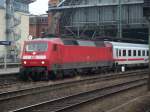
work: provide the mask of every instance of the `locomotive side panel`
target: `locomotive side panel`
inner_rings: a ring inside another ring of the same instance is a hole
[[[102,47],[100,48],[96,47],[74,46],[61,46],[61,52],[59,53],[63,53],[61,55],[62,60],[61,58],[62,63],[61,61],[61,68],[59,69],[68,69],[75,68],[92,67],[97,67],[108,66],[112,66],[112,52],[111,48],[107,47]]]

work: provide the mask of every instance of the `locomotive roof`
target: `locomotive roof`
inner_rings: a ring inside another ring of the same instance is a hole
[[[102,41],[93,41],[89,40],[77,39],[63,38],[36,38],[38,39],[34,39],[30,41],[50,41],[54,43],[66,45],[70,45],[85,46],[104,46],[104,42]]]
[[[122,46],[120,45],[127,46],[141,46],[142,44],[146,46],[148,45],[141,43],[143,44],[139,43],[135,43],[121,42],[109,41],[105,40],[101,41],[102,40],[94,40],[96,41],[91,40],[93,41],[89,40],[77,39],[63,38],[36,38],[38,39],[34,39],[30,41],[50,41],[54,43],[65,45],[70,45],[85,46],[96,46],[100,47],[101,46],[105,46],[105,43],[110,43],[114,46]]]
[[[28,42],[37,41],[50,41],[54,43],[60,44],[64,44],[63,43],[60,38],[38,38],[31,40]]]

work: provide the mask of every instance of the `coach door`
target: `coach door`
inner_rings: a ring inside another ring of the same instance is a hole
[[[119,49],[117,47],[116,50],[115,56],[118,60],[119,54]]]

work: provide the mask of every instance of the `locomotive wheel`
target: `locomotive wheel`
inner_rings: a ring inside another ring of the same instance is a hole
[[[116,72],[122,72],[122,66],[117,66],[116,68]]]
[[[54,71],[50,71],[49,74],[49,79],[53,80],[56,79],[56,76]]]
[[[62,79],[64,77],[63,72],[64,71],[60,70],[58,71],[57,71],[55,75],[56,77],[56,79]]]
[[[63,77],[72,77],[76,75],[77,75],[77,71],[73,69],[71,70],[63,70],[62,73]]]
[[[41,79],[41,77],[42,73],[40,72],[31,72],[30,75],[30,79],[33,81],[40,81]]]
[[[25,70],[21,68],[20,71],[20,73],[18,77],[20,77],[18,78],[24,81],[27,81],[28,79],[28,78],[27,74]]]
[[[47,81],[49,81],[49,71],[45,71],[44,74],[45,79],[44,77],[44,79]]]

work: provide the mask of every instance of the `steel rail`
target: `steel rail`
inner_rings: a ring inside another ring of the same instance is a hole
[[[0,88],[4,88],[5,86],[8,87],[9,85],[13,86],[13,84],[18,84],[16,83],[20,80],[18,79],[19,73],[17,72],[15,73],[1,74],[0,75]],[[123,73],[122,73],[113,74],[116,75],[116,78],[118,74],[119,75],[127,73],[132,73],[130,74],[135,73],[139,70],[135,71],[130,71]],[[102,75],[99,77],[103,77],[101,78],[105,77],[109,77],[110,76],[111,77],[113,75]],[[95,76],[93,77],[94,76],[90,76],[90,78],[95,78]],[[143,70],[144,72],[146,71],[144,70]],[[147,72],[147,69],[146,70]]]
[[[18,77],[17,79],[18,73],[9,73],[7,74],[1,74],[0,77],[0,88],[4,86],[8,86],[14,84],[16,84],[18,81]]]
[[[35,95],[39,95],[38,96],[42,94],[43,96],[48,93],[52,91],[57,91],[62,90],[67,88],[67,89],[72,87],[76,87],[87,84],[95,83],[106,80],[109,80],[123,78],[127,77],[127,78],[131,77],[134,78],[136,76],[144,77],[143,73],[147,74],[147,71],[145,70],[143,71],[135,71],[124,73],[120,73],[111,75],[99,76],[95,76],[88,78],[66,82],[61,82],[54,84],[46,85],[37,87],[33,87],[25,89],[18,90],[14,91],[11,91],[0,93],[0,107],[2,111],[6,109],[7,106],[8,110],[14,109],[18,108],[20,106],[20,107],[23,107],[24,105],[22,106],[19,105],[23,105],[19,103],[17,106],[19,106],[17,107],[13,106],[12,107],[13,103],[10,104],[12,105],[9,105],[10,102],[13,102],[16,104],[19,102],[24,103],[27,105],[29,105],[29,98],[38,97]],[[3,104],[8,104],[8,105],[9,106],[5,105],[3,107]],[[25,102],[25,98],[28,98],[27,102],[26,100]],[[35,100],[37,101],[36,103],[40,101]],[[143,74],[141,74],[142,72]],[[34,101],[35,99],[32,101]]]
[[[99,98],[102,98],[107,96],[110,95],[123,91],[128,90],[132,88],[138,87],[146,84],[147,82],[147,78],[141,78],[143,79],[132,80],[117,84],[102,88],[90,91],[84,92],[79,93],[74,95],[69,95],[69,96],[56,99],[48,101],[33,105],[22,108],[15,110],[9,111],[12,112],[29,112],[36,111],[53,112],[61,112],[61,111],[65,112],[69,109],[82,104],[85,103],[95,100]]]
[[[87,83],[91,83],[100,81],[105,80],[110,80],[114,79],[127,77],[132,76],[130,77],[134,76],[141,75],[142,77],[141,72],[144,74],[145,74],[149,71],[144,71],[138,72],[140,71],[136,71],[134,72],[122,73],[110,75],[107,75],[92,77],[79,80],[70,81],[66,82],[62,82],[54,84],[46,85],[42,86],[34,87],[23,89],[13,91],[1,92],[0,95],[0,102],[4,100],[5,100],[18,97],[32,94],[36,93],[40,93],[46,91],[48,91],[61,88],[74,86],[78,84],[78,85]]]

